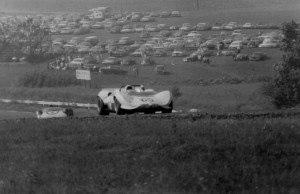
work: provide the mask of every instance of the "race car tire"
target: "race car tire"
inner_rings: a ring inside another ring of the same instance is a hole
[[[71,108],[67,108],[65,111],[66,115],[69,116],[74,116],[73,110]]]
[[[162,113],[172,113],[173,107],[173,102],[171,102],[169,106],[171,107],[168,109],[166,109],[162,110]]]
[[[106,109],[105,111],[104,103],[101,98],[98,98],[97,107],[99,116],[100,115],[108,115],[109,113]]]
[[[118,115],[120,115],[124,114],[124,110],[121,108],[121,104],[120,103],[117,99],[116,97],[114,100],[115,103],[114,104],[115,113]]]

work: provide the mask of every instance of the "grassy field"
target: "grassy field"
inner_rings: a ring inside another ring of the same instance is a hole
[[[207,111],[215,111],[219,109],[223,111],[231,111],[245,109],[271,109],[273,108],[267,98],[260,93],[263,82],[258,82],[260,78],[269,78],[273,76],[273,64],[280,59],[281,53],[278,49],[258,49],[268,53],[271,58],[263,62],[234,62],[231,57],[211,57],[211,65],[206,65],[195,62],[193,63],[186,63],[182,62],[182,58],[172,58],[168,57],[156,58],[157,64],[165,64],[166,70],[171,74],[167,75],[156,75],[153,66],[143,67],[139,67],[140,73],[140,77],[134,77],[131,67],[123,67],[123,69],[128,70],[128,75],[122,76],[114,75],[92,74],[92,78],[91,89],[88,84],[85,86],[79,82],[75,82],[70,78],[75,77],[75,72],[70,71],[62,73],[51,71],[47,71],[46,64],[30,65],[32,64],[2,64],[0,67],[0,79],[5,81],[0,82],[0,98],[24,99],[58,101],[95,103],[95,97],[101,88],[110,87],[119,87],[124,84],[141,84],[159,91],[172,88],[177,85],[183,94],[176,102],[175,109],[180,110],[186,110],[190,108],[198,108]],[[20,85],[20,80],[24,80],[23,75],[30,76],[37,87],[40,83],[48,83],[49,81],[40,80],[45,77],[49,79],[55,78],[60,79],[64,76],[68,77],[64,81],[70,81],[70,85],[59,81],[53,81],[58,84],[56,87],[38,87],[33,88]],[[200,83],[208,83],[224,79],[250,79],[253,81],[236,84],[222,84],[202,86]],[[246,49],[242,51],[250,53],[255,49]],[[137,62],[140,62],[141,58],[137,58]],[[177,65],[171,65],[171,61]],[[32,72],[42,72],[39,74]],[[50,75],[43,76],[45,73]]]
[[[88,120],[82,121],[70,119],[60,121],[56,120],[0,121],[1,156],[0,154],[0,192],[9,194],[14,193],[37,193],[41,194],[52,193],[60,194],[67,193],[146,193],[255,193],[300,193],[299,149],[300,135],[299,130],[300,124],[298,119],[283,119],[231,121],[201,120],[195,122],[191,119],[183,120],[144,120],[124,117],[116,119]]]

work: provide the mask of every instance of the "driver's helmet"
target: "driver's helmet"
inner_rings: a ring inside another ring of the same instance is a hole
[[[127,85],[129,86],[126,86],[126,91],[134,90],[132,89],[134,88],[130,85]]]

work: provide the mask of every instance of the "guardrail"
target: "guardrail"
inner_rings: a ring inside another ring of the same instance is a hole
[[[4,99],[0,99],[0,102],[5,103],[11,103],[28,104],[35,104],[45,106],[66,106],[70,107],[87,108],[97,108],[97,106],[96,104],[92,104],[69,102],[62,102],[46,101],[42,101],[24,100],[18,100]]]

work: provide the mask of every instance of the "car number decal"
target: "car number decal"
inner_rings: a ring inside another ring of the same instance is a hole
[[[152,102],[155,101],[151,98],[141,98],[141,101],[144,102]]]
[[[59,113],[59,110],[50,110],[45,112],[50,115],[54,115]]]

